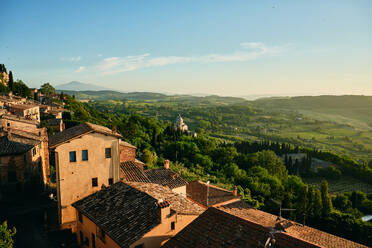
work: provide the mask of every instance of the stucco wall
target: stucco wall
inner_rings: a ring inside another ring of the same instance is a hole
[[[168,240],[175,235],[194,220],[194,219],[198,217],[197,215],[173,215],[169,218],[163,220],[161,224],[157,226],[149,232],[147,233],[139,240],[130,245],[130,248],[133,248],[138,245],[143,244],[145,248],[157,248],[164,244]],[[175,229],[171,230],[171,222],[175,222]]]
[[[97,232],[97,227],[90,219],[83,215],[82,214],[82,218],[83,222],[81,224],[78,220],[78,215],[76,211],[77,226],[76,224],[76,234],[78,239],[78,243],[83,247],[87,247],[88,246],[83,246],[83,244],[81,240],[80,239],[80,230],[83,234],[84,242],[87,237],[89,240],[89,247],[92,247],[92,234],[94,234],[95,238],[95,247],[98,248],[117,248],[121,247],[119,246],[107,235],[105,235],[105,242],[102,242],[100,238],[98,237]]]
[[[101,189],[102,184],[108,185],[109,178],[113,178],[114,183],[119,180],[119,139],[114,137],[96,133],[90,133],[60,145],[55,149],[57,178],[57,194],[59,203],[60,217],[61,224],[67,223],[75,221],[75,211],[71,204]],[[76,162],[69,162],[69,151],[76,151]],[[88,161],[82,161],[82,150],[88,150]],[[105,158],[105,148],[111,148],[111,158]],[[92,178],[98,177],[98,187],[92,187]]]

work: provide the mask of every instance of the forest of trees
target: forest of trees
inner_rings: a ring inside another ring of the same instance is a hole
[[[371,184],[371,169],[367,164],[359,163],[346,156],[340,156],[334,153],[302,147],[287,143],[273,142],[269,140],[257,141],[228,141],[212,137],[201,132],[195,137],[186,132],[184,133],[174,129],[173,123],[155,118],[143,116],[135,113],[124,113],[101,110],[76,101],[74,97],[61,93],[60,99],[55,101],[65,101],[67,109],[72,111],[63,113],[63,119],[67,129],[86,121],[105,126],[116,130],[122,134],[126,140],[137,147],[137,156],[141,159],[150,167],[161,166],[165,158],[173,161],[172,165],[186,180],[204,179],[216,184],[231,188],[236,185],[242,198],[252,206],[277,215],[279,211],[278,205],[272,200],[281,202],[283,207],[296,209],[296,211],[286,212],[282,216],[290,219],[351,240],[372,246],[372,223],[361,221],[361,215],[372,214],[372,196],[356,191],[331,196],[328,191],[328,184],[326,180],[322,181],[319,187],[308,185],[303,182],[301,177],[311,175],[310,167],[313,157],[338,164],[340,168],[326,169],[317,172],[325,178],[337,177],[341,173],[351,174]],[[29,89],[20,79],[12,84],[12,90],[17,94],[29,97]],[[303,159],[294,161],[287,154],[302,152],[307,155]],[[41,87],[46,94],[55,94],[54,88],[48,83]],[[230,111],[240,112],[239,106]],[[228,112],[228,108],[222,108],[217,111],[224,111]]]
[[[174,130],[172,123],[134,114],[122,114],[99,111],[79,102],[75,101],[73,97],[66,96],[67,108],[71,109],[74,114],[64,114],[64,120],[67,126],[72,126],[84,121],[88,121],[116,129],[124,136],[126,140],[138,148],[138,156],[150,166],[160,166],[164,159],[169,159],[182,165],[181,175],[190,180],[201,178],[208,178],[212,183],[228,185],[237,185],[242,198],[253,206],[278,215],[278,207],[272,200],[282,201],[283,207],[296,209],[296,211],[283,214],[285,217],[314,227],[364,244],[371,245],[372,237],[372,224],[361,220],[361,215],[372,213],[372,197],[360,192],[353,192],[332,196],[328,195],[328,182],[323,180],[320,187],[310,186],[304,183],[300,176],[308,172],[312,156],[335,162],[341,166],[342,173],[352,173],[368,181],[372,177],[364,177],[363,173],[369,173],[370,169],[346,157],[342,157],[332,153],[311,149],[307,149],[288,144],[267,141],[257,142],[226,142],[200,134],[196,137]],[[289,162],[289,158],[282,160],[279,156],[303,151],[309,155],[302,161],[295,161]],[[328,177],[338,173],[338,171],[321,171]]]

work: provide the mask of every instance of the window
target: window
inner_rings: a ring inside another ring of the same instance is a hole
[[[139,244],[140,245],[137,245],[133,248],[144,248],[144,244]]]
[[[83,217],[81,213],[82,212],[78,212],[78,218],[80,223],[83,223]]]
[[[111,148],[105,148],[105,158],[111,158]]]
[[[108,180],[108,184],[111,185],[113,184],[113,178],[109,178]]]
[[[70,162],[76,162],[76,151],[70,151],[69,154]]]
[[[175,222],[171,222],[171,230],[175,230]]]
[[[10,125],[9,121],[7,124],[8,128]]]
[[[80,244],[83,245],[84,239],[84,237],[82,231],[80,231]]]
[[[92,187],[97,187],[98,185],[98,178],[92,178]]]
[[[88,159],[88,150],[82,150],[82,159],[83,161],[87,161]]]
[[[36,157],[36,148],[33,148],[32,152],[34,157],[35,155]]]

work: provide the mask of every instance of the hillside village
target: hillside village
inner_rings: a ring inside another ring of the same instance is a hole
[[[284,218],[254,208],[243,200],[236,187],[230,191],[200,180],[186,181],[180,174],[169,167],[172,161],[165,159],[162,167],[150,168],[136,157],[136,146],[126,142],[126,138],[114,128],[110,129],[100,125],[86,122],[66,128],[62,117],[71,111],[65,108],[64,94],[43,94],[40,89],[32,89],[33,99],[16,95],[11,92],[1,94],[0,99],[0,201],[7,201],[11,206],[11,199],[17,199],[19,192],[26,191],[30,194],[46,194],[51,202],[57,204],[49,214],[44,216],[46,230],[68,230],[77,241],[70,247],[122,247],[141,248],[164,247],[319,247],[368,247]],[[179,115],[174,127],[186,132],[189,128]],[[2,69],[1,83],[8,87],[10,80],[6,70]],[[57,222],[50,224],[50,217],[55,215]]]

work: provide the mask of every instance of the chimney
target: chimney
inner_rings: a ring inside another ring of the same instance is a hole
[[[169,167],[170,161],[168,160],[164,160],[164,169],[169,169]]]
[[[160,212],[160,220],[162,224],[165,220],[165,219],[169,218],[170,214],[170,203],[168,201],[164,201],[160,199],[157,204],[159,208]]]
[[[238,195],[238,191],[236,186],[235,186],[232,192],[233,194],[233,196],[237,197]]]
[[[115,124],[112,128],[112,133],[116,133],[117,131],[117,126]]]

